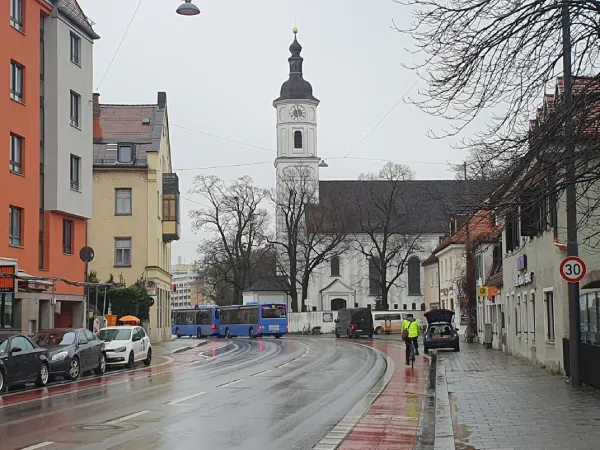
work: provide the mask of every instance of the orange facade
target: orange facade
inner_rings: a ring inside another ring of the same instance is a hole
[[[79,250],[86,242],[86,219],[65,216],[52,210],[43,212],[43,233],[40,233],[40,208],[42,204],[40,185],[41,130],[43,126],[40,122],[41,60],[41,19],[51,14],[52,6],[45,0],[24,0],[20,24],[15,27],[11,15],[11,1],[0,1],[0,91],[0,162],[0,211],[0,257],[17,259],[19,269],[31,275],[44,276],[54,276],[76,281],[83,281],[85,268],[79,257]],[[21,101],[15,100],[11,90],[11,83],[13,62],[22,69],[23,76]],[[14,232],[15,226],[9,226],[9,210],[11,206],[19,209],[21,217],[20,224],[20,238],[9,242],[10,227]],[[63,218],[73,221],[72,244],[72,255],[63,255]],[[20,169],[11,164],[11,145],[13,137],[18,137],[21,144]],[[56,293],[82,295],[83,289],[62,283],[56,283]],[[43,247],[43,256],[39,251]]]

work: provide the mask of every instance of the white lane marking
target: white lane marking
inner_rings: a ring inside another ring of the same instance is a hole
[[[108,425],[114,425],[133,418],[149,413],[151,411],[141,411],[134,413],[108,422],[105,423]]]
[[[263,372],[256,373],[250,376],[258,376],[272,371],[272,369],[268,369],[270,370],[261,371]]]
[[[284,367],[290,364],[290,362],[286,363],[276,366],[276,368],[279,368]]]
[[[167,403],[169,405],[175,405],[179,404],[184,401],[200,396],[205,394],[207,392],[198,392],[200,393],[193,394],[188,396],[173,400]]]
[[[218,387],[225,387],[233,385],[238,383],[244,381],[244,379],[239,379],[228,383],[217,386]]]
[[[48,446],[54,444],[54,442],[46,441],[47,442],[42,442],[34,445],[23,448],[20,450],[32,450]]]

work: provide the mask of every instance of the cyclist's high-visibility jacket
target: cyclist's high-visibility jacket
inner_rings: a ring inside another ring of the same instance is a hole
[[[402,324],[402,332],[403,332],[408,329],[408,337],[410,338],[414,338],[419,336],[420,334],[420,326],[417,320],[412,321],[412,322],[408,320],[404,320]]]

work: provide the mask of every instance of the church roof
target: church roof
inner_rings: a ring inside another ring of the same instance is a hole
[[[289,49],[291,53],[291,57],[288,59],[290,70],[289,79],[282,84],[279,97],[274,101],[276,102],[284,100],[308,100],[319,101],[313,96],[313,92],[311,84],[303,78],[303,68],[302,70],[303,59],[300,55],[302,48],[296,37],[297,29],[294,29],[294,40]]]
[[[410,234],[446,233],[449,228],[449,220],[453,215],[471,214],[479,210],[482,204],[489,196],[496,183],[488,181],[468,180],[468,191],[463,180],[413,180],[402,182],[395,197],[395,208],[394,232]],[[362,233],[367,222],[372,227],[380,214],[373,202],[374,198],[384,200],[391,197],[392,182],[376,180],[350,180],[346,181],[319,181],[319,203],[325,205],[346,204],[348,209],[344,223],[349,233]]]

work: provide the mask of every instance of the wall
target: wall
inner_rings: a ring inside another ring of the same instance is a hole
[[[432,304],[438,308],[440,307],[439,276],[438,261],[422,266],[424,283],[424,299],[426,307],[425,306],[426,311],[432,310]]]
[[[323,322],[323,315],[331,313],[333,314],[333,320],[337,319],[337,311],[320,311],[318,312],[313,312],[291,313],[288,316],[289,332],[296,333],[302,332],[303,328],[308,324],[312,327],[321,326],[321,333],[333,333],[335,329],[335,322]]]
[[[440,295],[440,307],[443,309],[455,310],[455,315],[454,320],[457,325],[465,321],[461,319],[461,313],[459,295],[457,287],[457,282],[465,275],[465,246],[462,244],[453,244],[436,253],[439,261]]]
[[[75,29],[60,16],[46,21],[45,36],[45,143],[45,201],[44,206],[46,210],[59,210],[75,216],[90,218],[92,214],[92,200],[93,178],[92,174],[93,154],[93,108],[92,104],[93,56],[93,42]],[[70,188],[70,154],[81,157],[80,189],[77,191]],[[74,91],[81,96],[80,107],[80,123],[78,129],[70,124],[70,91]],[[70,61],[70,39],[71,31],[80,37],[81,49],[80,58],[81,66]]]

